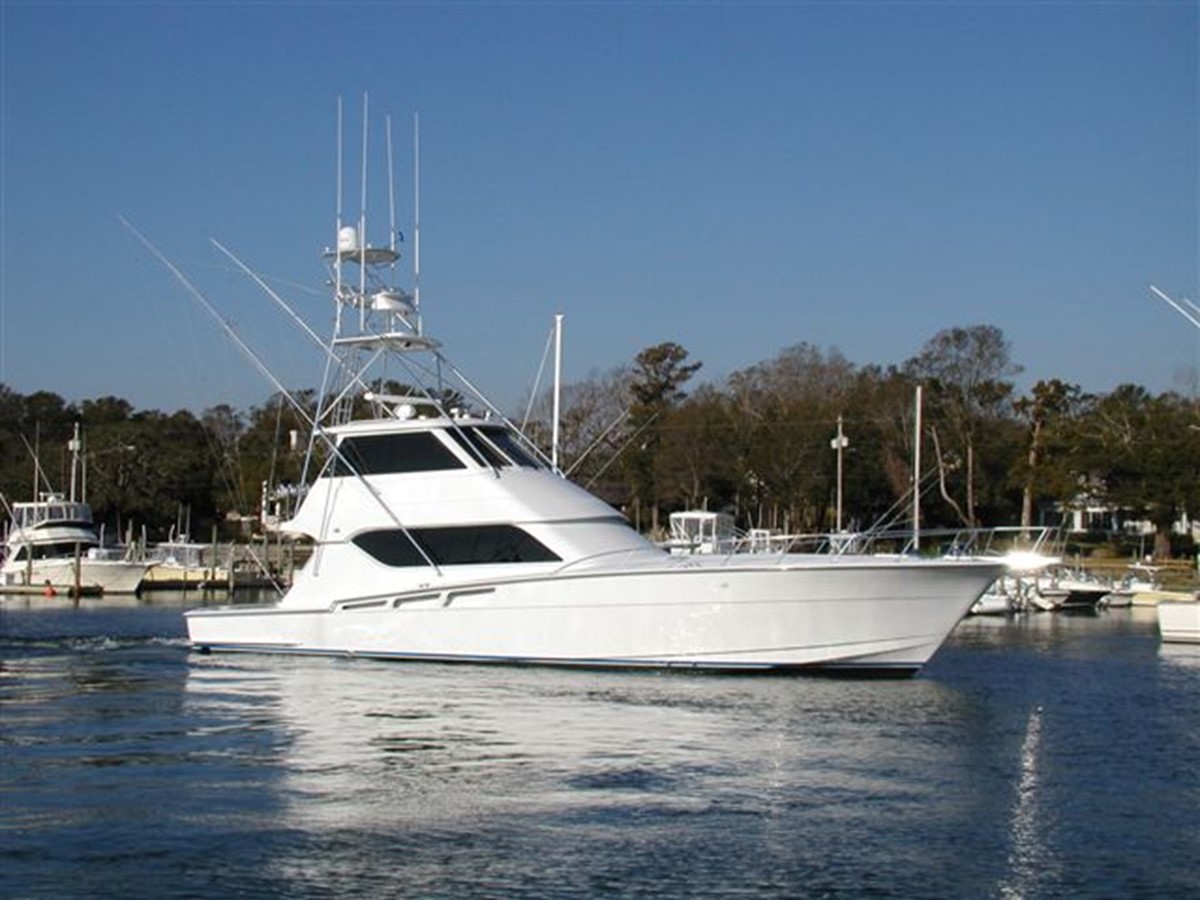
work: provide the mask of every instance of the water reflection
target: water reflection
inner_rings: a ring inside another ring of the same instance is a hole
[[[1176,643],[1169,643],[1165,642],[1160,644],[1159,651],[1159,656],[1165,664],[1181,669],[1190,669],[1200,675],[1200,644]]]
[[[1048,841],[1042,821],[1044,817],[1041,773],[1042,709],[1039,705],[1030,713],[1020,754],[1020,767],[1010,819],[1009,849],[1007,859],[1008,870],[999,891],[1001,897],[1014,899],[1029,896],[1039,884],[1047,880],[1057,880],[1059,875],[1057,861],[1052,854],[1053,843]]]
[[[672,674],[563,672],[551,670],[390,664],[358,661],[208,657],[189,668],[186,697],[195,717],[240,722],[248,712],[271,719],[273,786],[286,828],[340,842],[348,834],[386,836],[429,853],[446,846],[429,838],[487,840],[548,863],[574,861],[556,876],[570,881],[596,868],[583,851],[638,835],[641,865],[651,864],[656,848],[676,847],[683,832],[691,844],[725,844],[722,878],[734,883],[744,866],[762,872],[763,852],[788,877],[859,869],[858,854],[906,845],[913,830],[923,834],[923,859],[958,856],[956,831],[987,820],[1003,808],[994,791],[963,789],[961,775],[1004,747],[968,737],[972,725],[986,724],[970,701],[938,682],[851,682],[780,678],[728,678]],[[287,878],[312,877],[312,860],[277,859]],[[584,894],[594,886],[590,876],[577,886]],[[449,854],[468,870],[477,864]]]

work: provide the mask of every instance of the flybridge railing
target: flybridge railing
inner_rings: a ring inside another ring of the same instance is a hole
[[[1032,561],[1049,559],[1061,551],[1060,529],[1045,527],[1002,526],[989,528],[925,529],[915,533],[911,530],[882,530],[863,532],[820,533],[792,535],[771,533],[764,530],[753,530],[737,536],[731,547],[714,555],[752,554],[766,556],[779,556],[798,553],[828,555],[893,555],[937,557],[1002,557],[1022,554]],[[693,548],[693,552],[713,552]]]

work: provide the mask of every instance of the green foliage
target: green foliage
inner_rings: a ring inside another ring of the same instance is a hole
[[[657,514],[661,506],[659,471],[664,430],[671,412],[686,396],[683,386],[700,367],[700,363],[687,363],[688,351],[677,343],[667,342],[644,349],[636,356],[629,389],[632,400],[629,418],[629,439],[632,445],[623,460],[635,510],[649,506],[651,526],[657,525]]]
[[[69,493],[72,485],[72,458],[67,445],[78,422],[84,444],[74,476],[76,494],[91,503],[95,519],[110,540],[123,539],[131,529],[139,538],[143,527],[151,539],[164,539],[186,511],[194,532],[204,534],[224,517],[213,485],[219,462],[213,430],[189,412],[134,411],[129,402],[109,396],[70,405],[57,395],[41,391],[25,397],[0,384],[0,491],[9,503],[50,491]],[[41,471],[35,484],[35,467]]]
[[[1088,397],[1078,425],[1076,467],[1080,478],[1092,496],[1155,524],[1160,538],[1160,549],[1166,542],[1169,526],[1184,512],[1194,515],[1200,507],[1200,411],[1195,402],[1170,392],[1155,397],[1139,386],[1122,385],[1105,397]]]
[[[1078,387],[1058,380],[1037,383],[1027,396],[1019,397],[1010,378],[1019,372],[1002,332],[989,325],[940,331],[914,358],[898,368],[855,367],[837,353],[801,344],[686,396],[680,386],[696,369],[679,345],[659,345],[642,352],[626,375],[629,419],[619,435],[592,448],[590,470],[620,472],[623,478],[605,483],[606,495],[645,528],[668,511],[702,506],[734,512],[741,527],[773,527],[795,533],[833,528],[837,456],[829,447],[841,414],[849,442],[845,458],[844,507],[847,527],[908,522],[911,497],[916,385],[923,385],[922,459],[926,484],[922,499],[923,526],[1049,524],[1083,497],[1120,506],[1126,519],[1148,518],[1165,528],[1182,514],[1200,509],[1200,416],[1195,403],[1170,393],[1154,398],[1140,388],[1122,387],[1107,397],[1085,397]],[[613,396],[617,382],[611,374],[567,387],[562,416],[565,431],[598,433],[597,398]],[[613,421],[614,408],[609,403],[604,421]]]

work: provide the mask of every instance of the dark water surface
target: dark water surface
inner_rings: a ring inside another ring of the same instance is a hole
[[[1200,649],[1160,647],[1152,609],[967,620],[919,678],[903,681],[591,672],[272,657],[192,655],[185,645],[181,599],[51,601],[0,597],[0,897],[805,897],[1192,898],[1200,895]]]

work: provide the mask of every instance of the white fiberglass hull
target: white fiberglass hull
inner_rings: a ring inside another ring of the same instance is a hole
[[[319,609],[277,607],[202,609],[187,613],[188,637],[197,649],[332,654],[402,659],[631,667],[688,667],[709,669],[842,668],[912,672],[922,667],[1003,567],[996,564],[964,561],[936,563],[865,557],[859,562],[830,557],[830,562],[791,567],[786,564],[698,565],[564,573],[343,600]]]
[[[56,591],[63,592],[72,590],[77,586],[86,591],[99,591],[105,594],[132,594],[137,592],[146,573],[150,568],[150,564],[118,560],[97,560],[84,557],[79,560],[79,574],[76,578],[76,562],[72,559],[47,558],[34,560],[28,563],[16,563],[4,569],[2,581],[4,585],[27,587],[41,587],[48,583]]]
[[[1162,601],[1157,607],[1159,626],[1162,642],[1200,643],[1200,601]]]

